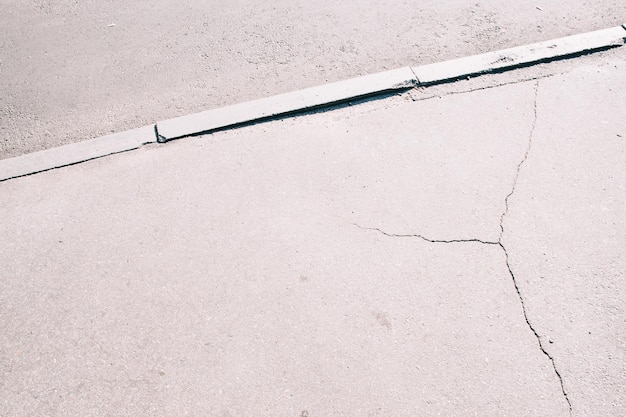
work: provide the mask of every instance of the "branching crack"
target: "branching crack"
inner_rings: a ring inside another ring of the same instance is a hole
[[[455,239],[447,240],[431,239],[419,234],[395,234],[386,232],[379,228],[373,228],[363,227],[355,223],[354,224],[358,229],[376,231],[388,237],[401,238],[418,238],[430,243],[478,243],[488,245],[496,245],[500,247],[504,253],[506,265],[522,308],[523,316],[528,327],[534,335],[537,341],[540,351],[547,357],[551,364],[553,370],[559,381],[562,394],[568,405],[570,415],[572,415],[572,405],[564,385],[563,379],[557,367],[553,356],[546,350],[541,337],[531,322],[528,315],[526,304],[519,287],[518,282],[512,270],[510,265],[508,252],[502,241],[504,230],[503,222],[509,210],[509,199],[515,192],[521,169],[527,160],[533,143],[533,139],[537,122],[537,103],[539,80],[535,80],[533,110],[534,115],[532,124],[528,139],[528,143],[523,157],[517,166],[515,173],[511,190],[505,198],[505,207],[503,212],[500,217],[500,233],[497,241],[488,241],[475,238],[465,239]]]
[[[517,280],[511,268],[509,261],[509,254],[502,242],[502,238],[504,233],[504,219],[508,213],[509,209],[509,199],[515,192],[521,169],[527,160],[533,143],[533,139],[537,122],[537,104],[539,80],[535,81],[533,108],[533,120],[528,139],[528,143],[523,158],[517,166],[511,190],[505,198],[505,207],[500,219],[500,232],[498,244],[502,249],[505,255],[506,264],[522,307],[523,315],[527,325],[535,336],[540,349],[545,356],[549,359],[560,384],[561,391],[568,405],[570,415],[572,415],[572,405],[564,385],[563,379],[557,367],[553,356],[546,350],[541,337],[529,319],[525,302],[519,288]]]

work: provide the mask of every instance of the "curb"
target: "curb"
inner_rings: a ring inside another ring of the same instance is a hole
[[[572,56],[576,56],[595,51],[607,49],[623,45],[626,39],[626,27],[618,26],[612,28],[560,38],[553,40],[506,49],[412,68],[420,82],[420,86],[425,86],[453,81],[470,76],[504,71]]]
[[[150,125],[135,129],[57,147],[11,158],[0,160],[0,182],[49,170],[79,163],[113,154],[136,149],[146,144],[155,142],[154,126]]]
[[[406,67],[305,89],[157,122],[153,125],[6,159],[0,160],[0,182],[135,149],[147,144],[207,133],[217,130],[313,109],[386,92],[404,90],[455,81],[466,77],[510,70],[539,63],[581,55],[624,45],[626,38],[626,24],[611,28],[508,49],[415,67]]]
[[[417,86],[417,79],[411,68],[405,67],[398,69],[364,76],[283,94],[260,99],[158,122],[156,126],[160,142],[192,135],[240,124],[305,110],[384,92],[408,89]]]

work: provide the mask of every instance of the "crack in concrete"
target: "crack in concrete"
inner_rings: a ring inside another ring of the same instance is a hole
[[[502,238],[504,233],[504,219],[508,213],[509,209],[509,199],[515,193],[521,169],[526,162],[528,158],[532,145],[538,117],[537,104],[539,85],[539,80],[535,80],[533,107],[533,120],[528,139],[528,143],[523,158],[517,166],[511,190],[505,198],[505,207],[500,219],[500,234],[498,240],[498,244],[503,250],[508,271],[511,277],[520,302],[526,323],[536,338],[539,347],[542,352],[550,361],[560,384],[561,391],[568,405],[570,417],[572,414],[572,405],[564,384],[563,378],[557,367],[553,356],[546,350],[541,337],[529,319],[525,302],[519,288],[517,280],[511,268],[509,261],[509,254],[502,242]]]
[[[430,243],[478,243],[486,245],[496,245],[500,247],[504,253],[506,266],[510,275],[517,295],[521,305],[523,316],[528,327],[536,338],[540,351],[547,357],[551,364],[554,372],[558,378],[562,394],[568,405],[570,417],[572,414],[572,405],[568,394],[564,385],[563,378],[556,365],[554,357],[546,350],[541,337],[530,320],[528,314],[526,304],[519,287],[517,279],[510,266],[508,251],[502,242],[504,230],[503,222],[509,210],[509,199],[515,192],[521,169],[527,160],[533,143],[533,139],[537,122],[537,103],[539,84],[539,78],[532,79],[535,81],[533,107],[533,120],[528,139],[528,143],[523,157],[517,166],[511,190],[505,198],[505,207],[503,212],[500,217],[500,233],[497,241],[492,241],[482,240],[477,238],[441,240],[428,238],[420,234],[397,234],[389,233],[379,228],[373,228],[363,227],[355,223],[352,224],[362,230],[367,230],[376,231],[388,237],[401,238],[418,238]]]
[[[530,132],[529,134],[527,146],[523,157],[517,166],[513,181],[513,184],[510,192],[505,198],[505,208],[500,217],[500,233],[498,241],[500,243],[504,232],[503,221],[509,210],[509,198],[514,194],[517,184],[520,172],[522,167],[527,160],[532,144],[537,121],[537,107],[538,89],[539,81],[536,79],[534,90],[533,113],[533,120]]]
[[[430,100],[436,98],[440,98],[452,95],[464,94],[479,91],[500,87],[504,86],[511,85],[533,81],[537,81],[545,78],[549,78],[558,75],[564,74],[562,71],[557,73],[553,73],[526,78],[490,85],[483,86],[460,91],[455,91],[447,92],[440,94],[434,94],[429,96],[423,97],[416,97],[410,96],[412,101],[419,101]],[[431,86],[420,86],[419,84],[412,90],[417,90],[422,92]]]
[[[415,78],[416,82],[414,86],[415,88],[419,88],[421,84],[422,84],[414,70],[413,67],[409,67],[409,68],[413,74]]]
[[[384,235],[389,237],[410,238],[418,238],[430,243],[468,243],[472,242],[475,243],[479,243],[489,245],[499,245],[499,242],[485,241],[478,239],[474,238],[468,239],[461,239],[443,240],[431,239],[419,234],[393,234],[386,232],[379,228],[373,228],[363,227],[356,223],[352,224],[360,229],[365,230],[377,231]]]
[[[498,242],[505,255],[505,260],[507,268],[512,279],[515,290],[520,301],[524,318],[527,325],[534,335],[541,351],[550,361],[554,372],[559,380],[561,391],[568,405],[570,417],[572,414],[572,405],[567,392],[565,389],[563,379],[561,374],[556,366],[555,359],[545,348],[541,337],[529,319],[525,302],[518,285],[517,280],[510,266],[508,252],[502,243]]]

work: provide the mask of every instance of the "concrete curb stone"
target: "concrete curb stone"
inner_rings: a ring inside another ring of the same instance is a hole
[[[417,80],[411,68],[406,67],[350,79],[288,93],[255,100],[163,121],[157,122],[157,130],[163,141],[199,133],[266,118],[314,108],[382,92],[408,89],[417,86]]]
[[[11,179],[78,163],[108,155],[136,149],[145,144],[155,142],[154,126],[150,125],[139,128],[57,147],[2,160],[0,160],[0,181]]]
[[[420,87],[455,80],[469,76],[517,68],[523,66],[548,60],[553,60],[559,58],[623,45],[626,37],[626,31],[622,26],[565,37],[553,40],[506,49],[412,68],[420,82]]]

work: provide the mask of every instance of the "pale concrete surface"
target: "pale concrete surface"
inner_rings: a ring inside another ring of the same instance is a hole
[[[567,416],[574,415],[623,415],[624,346],[623,247],[625,193],[622,169],[626,160],[623,123],[625,53],[613,52],[579,60],[579,69],[515,84],[511,74],[458,83],[424,92],[173,142],[0,183],[0,216],[2,283],[0,295],[0,414],[10,416],[43,415],[278,415],[305,416],[352,415],[449,415]],[[550,255],[549,262],[540,263],[539,249]],[[519,71],[520,80],[541,70]],[[443,244],[427,240],[468,240]]]
[[[537,102],[537,123],[528,159],[521,169],[519,178],[504,225],[504,242],[510,253],[511,266],[520,283],[529,313],[542,337],[546,348],[556,359],[578,415],[626,415],[626,260],[624,249],[626,233],[626,95],[626,60],[611,66],[582,69],[566,77],[554,77],[541,81]],[[571,88],[571,82],[576,82],[577,88]]]
[[[626,4],[623,0],[568,0],[527,2],[492,0],[477,2],[468,0],[345,2],[322,0],[238,1],[169,0],[151,1],[1,0],[0,8],[0,159],[139,127],[169,118],[409,65],[415,66],[611,27],[625,22]]]

